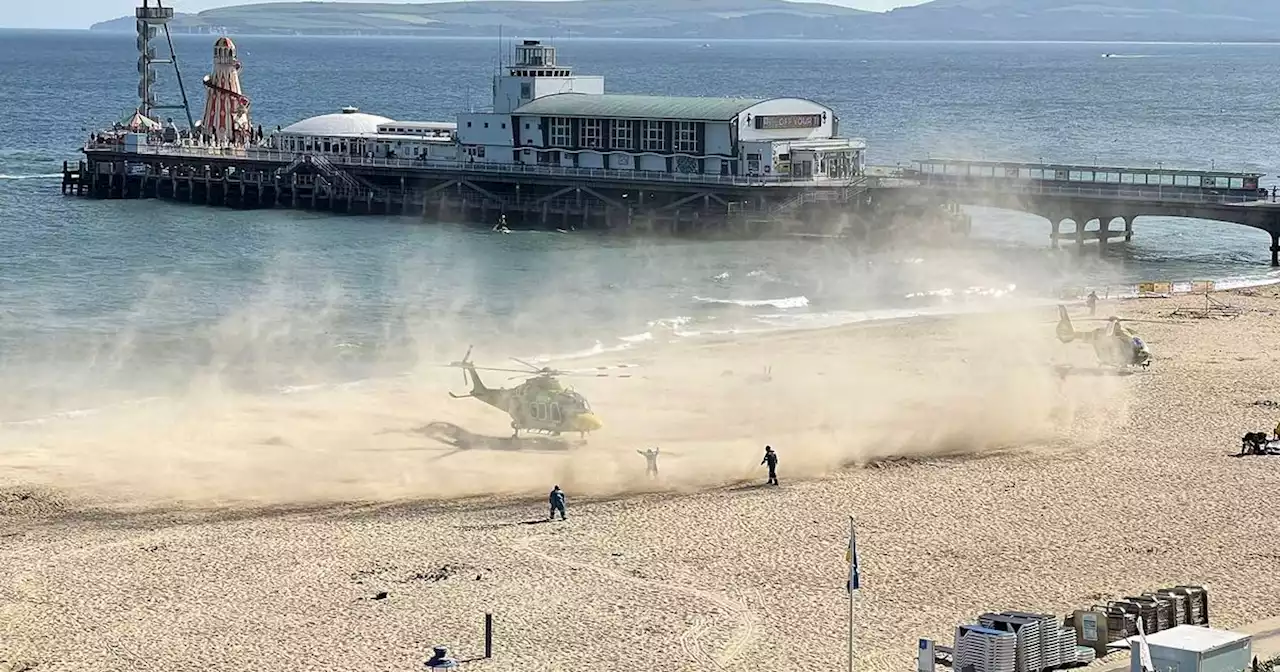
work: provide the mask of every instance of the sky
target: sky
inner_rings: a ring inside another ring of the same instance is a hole
[[[48,0],[44,2],[29,2],[25,0],[0,0],[0,27],[7,28],[70,29],[84,29],[94,23],[133,14],[133,10],[139,3],[135,0]],[[279,0],[170,0],[164,3],[179,12],[196,12],[216,7],[256,3]],[[897,7],[920,4],[927,0],[815,0],[822,2],[873,11],[886,11]],[[350,2],[386,2],[395,0],[344,0]]]

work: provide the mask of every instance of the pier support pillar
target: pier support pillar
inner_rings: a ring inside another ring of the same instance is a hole
[[[1274,230],[1270,231],[1271,239],[1271,245],[1270,249],[1271,253],[1271,267],[1280,267],[1280,231]]]
[[[1124,233],[1124,241],[1127,243],[1131,242],[1133,233],[1133,223],[1134,217],[1127,217],[1123,219],[1125,224]]]
[[[1083,249],[1085,237],[1085,228],[1088,220],[1090,219],[1086,216],[1078,216],[1073,218],[1075,222],[1075,243],[1078,251]]]
[[[1099,217],[1098,242],[1098,250],[1099,256],[1105,255],[1109,243],[1110,225],[1112,217],[1108,216]]]

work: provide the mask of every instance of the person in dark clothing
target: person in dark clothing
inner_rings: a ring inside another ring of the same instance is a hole
[[[1098,299],[1097,292],[1091,291],[1086,299],[1086,304],[1089,310],[1091,316],[1096,315],[1096,307]]]
[[[559,485],[555,485],[549,496],[550,508],[549,520],[554,519],[557,510],[561,516],[561,520],[565,520],[565,496]]]
[[[658,470],[657,461],[659,453],[659,448],[655,447],[643,451],[637,450],[637,452],[645,457],[646,461],[646,473],[649,478],[656,479],[658,475]]]
[[[764,457],[761,463],[768,466],[768,484],[779,485],[776,474],[777,456],[771,446],[766,446]]]
[[[445,647],[435,647],[433,651],[433,656],[425,663],[425,667],[430,670],[449,669],[454,669],[458,667],[457,660],[449,656]]]

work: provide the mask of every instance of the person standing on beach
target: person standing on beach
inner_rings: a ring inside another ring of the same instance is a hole
[[[562,521],[565,520],[565,495],[559,485],[555,485],[549,496],[550,510],[549,520],[553,520],[558,510]]]
[[[1085,300],[1091,316],[1096,315],[1096,308],[1098,297],[1095,291],[1091,291]]]
[[[645,457],[646,461],[646,475],[651,479],[656,479],[658,475],[658,469],[657,462],[659,451],[659,447],[654,447],[643,451],[637,450],[637,452]]]
[[[774,485],[778,485],[778,481],[776,475],[777,455],[770,446],[766,446],[764,457],[760,465],[767,465],[768,469],[768,484]]]

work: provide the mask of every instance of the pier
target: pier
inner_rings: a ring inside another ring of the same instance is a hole
[[[511,226],[562,229],[604,229],[622,232],[756,236],[781,232],[847,235],[851,228],[865,235],[881,221],[901,213],[934,213],[942,220],[959,205],[995,207],[1036,214],[1050,221],[1050,244],[1072,243],[1079,248],[1094,240],[1102,253],[1112,244],[1132,241],[1136,217],[1181,217],[1237,223],[1269,233],[1272,265],[1280,266],[1280,205],[1258,186],[1259,174],[961,161],[924,162],[942,171],[874,167],[846,178],[748,175],[714,175],[536,165],[340,156],[267,149],[89,143],[83,148],[87,160],[64,166],[62,192],[96,198],[156,198],[235,208],[305,208],[353,214],[399,215],[491,225],[503,214]]]
[[[824,213],[832,217],[865,205],[869,182],[864,175],[841,179],[687,174],[528,165],[365,157],[338,157],[272,150],[152,145],[131,147],[110,143],[90,144],[84,148],[87,159],[76,165],[64,165],[63,192],[104,199],[153,198],[246,209],[283,207],[323,210],[342,213],[414,216],[436,220],[492,225],[503,214],[511,227],[637,231],[684,234],[725,232],[734,235],[761,235],[789,218],[795,222]]]
[[[1260,188],[1258,173],[930,159],[913,162],[909,168],[867,167],[865,140],[842,135],[836,109],[804,98],[720,98],[608,94],[603,77],[579,74],[558,59],[556,47],[523,39],[493,75],[490,108],[457,114],[455,121],[398,121],[349,106],[268,132],[253,125],[238,49],[226,36],[214,41],[211,73],[205,77],[206,112],[195,122],[171,43],[168,58],[160,58],[151,41],[167,31],[174,10],[144,0],[138,9],[139,105],[130,119],[92,135],[82,149],[85,159],[63,167],[62,193],[101,199],[154,198],[233,208],[297,208],[533,228],[745,237],[798,234],[870,240],[907,234],[937,240],[968,233],[970,221],[961,206],[991,206],[1036,214],[1049,220],[1051,245],[1072,241],[1079,251],[1096,239],[1099,251],[1133,239],[1136,217],[1181,217],[1232,222],[1269,233],[1272,266],[1280,266],[1280,206]],[[158,104],[156,65],[171,65],[182,103]],[[188,128],[160,120],[156,110],[184,109]]]

